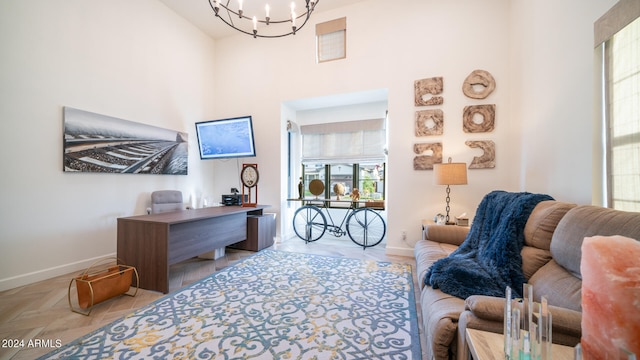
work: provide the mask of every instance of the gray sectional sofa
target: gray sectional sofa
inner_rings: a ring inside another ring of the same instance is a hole
[[[578,344],[581,334],[581,284],[580,265],[582,240],[586,237],[597,235],[621,235],[640,240],[640,214],[620,211],[589,205],[578,206],[574,204],[557,201],[544,201],[537,204],[528,219],[524,231],[524,245],[521,252],[523,272],[528,283],[533,285],[534,301],[540,301],[540,296],[546,295],[553,315],[553,342],[571,346]],[[423,352],[427,354],[427,359],[468,359],[468,350],[465,338],[465,328],[473,328],[502,334],[503,324],[504,298],[476,295],[463,299],[445,293],[425,284],[424,279],[430,266],[440,258],[446,257],[462,243],[469,231],[468,227],[435,224],[424,227],[424,240],[419,240],[414,249],[420,286],[420,304],[426,347]]]

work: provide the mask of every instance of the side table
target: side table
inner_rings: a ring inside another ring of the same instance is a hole
[[[497,359],[504,359],[504,338],[502,334],[495,333],[474,329],[466,328],[466,338],[469,350],[469,356],[474,360]],[[574,359],[574,349],[573,347],[556,344],[552,344],[552,358],[555,360],[562,359],[570,360]]]

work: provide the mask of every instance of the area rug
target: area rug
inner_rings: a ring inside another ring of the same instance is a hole
[[[232,266],[228,267],[174,293],[167,295],[132,313],[46,355],[41,359],[67,359],[71,358],[94,359],[112,358],[121,359],[166,359],[170,358],[213,359],[421,359],[411,265],[399,264],[268,250],[264,250]]]

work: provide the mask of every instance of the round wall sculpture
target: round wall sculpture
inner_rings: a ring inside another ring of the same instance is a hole
[[[431,110],[427,110],[417,111],[415,115],[415,136],[443,135],[444,121],[444,114],[442,110],[438,109]]]
[[[496,85],[495,80],[491,74],[487,71],[483,70],[474,70],[468,75],[463,83],[462,89],[464,94],[468,97],[474,99],[484,99],[490,95],[495,89]]]
[[[495,104],[489,104],[487,105],[473,105],[465,107],[463,113],[463,130],[467,133],[473,133],[490,132],[494,130],[495,126]],[[476,115],[483,120],[479,122],[475,121]]]

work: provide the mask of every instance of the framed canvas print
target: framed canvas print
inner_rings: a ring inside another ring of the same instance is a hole
[[[63,168],[65,172],[131,173],[136,174],[157,174],[188,175],[188,133],[181,132],[121,119],[64,106],[64,143]]]

